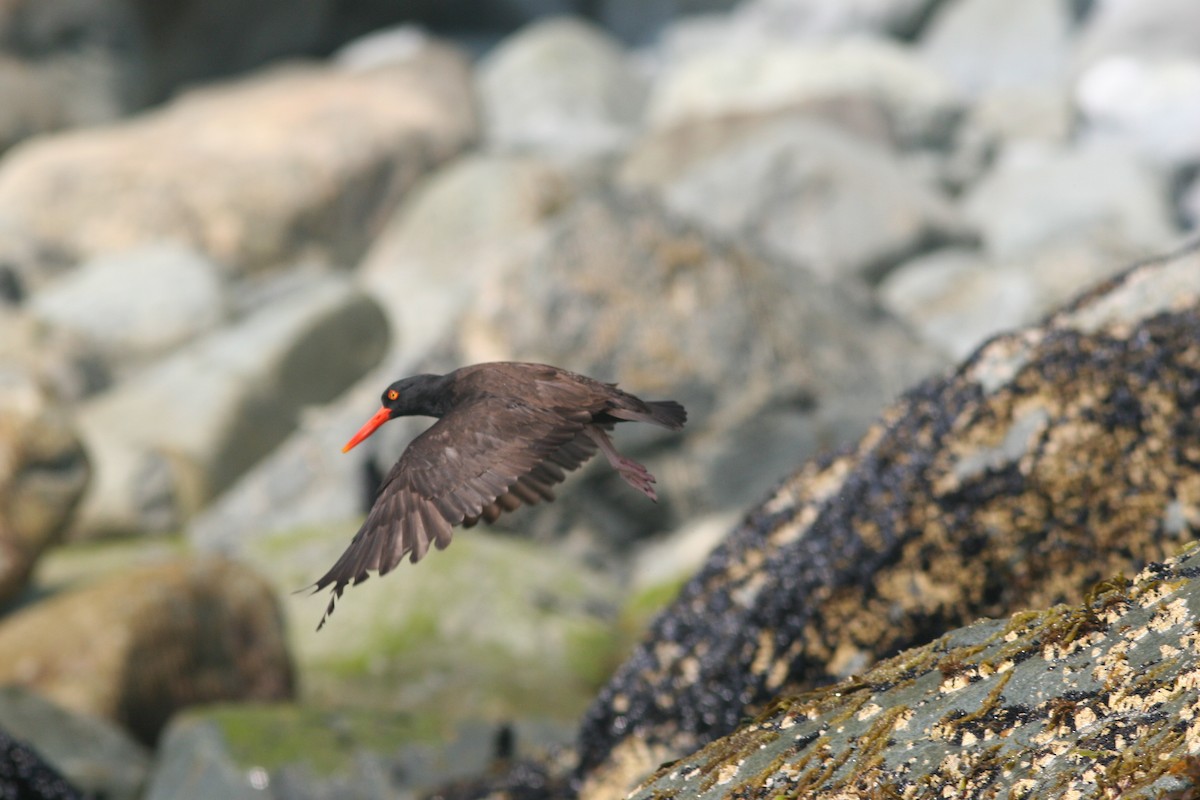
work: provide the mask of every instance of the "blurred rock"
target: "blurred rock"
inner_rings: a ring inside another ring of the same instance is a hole
[[[467,65],[458,54],[431,44],[404,63],[363,71],[296,65],[281,67],[234,83],[190,92],[162,109],[110,127],[44,137],[14,150],[0,163],[0,223],[24,230],[56,258],[20,264],[17,256],[0,251],[0,262],[12,260],[33,286],[51,266],[173,239],[239,273],[277,265],[300,254],[334,263],[355,261],[367,245],[375,216],[385,214],[420,174],[461,149],[476,133]]]
[[[184,706],[226,700],[270,701],[290,698],[294,690],[293,666],[286,646],[282,615],[274,594],[257,574],[225,559],[205,558],[169,562],[124,571],[18,611],[0,622],[0,682],[27,686],[66,708],[107,718],[121,724],[142,742],[152,743],[170,716]]]
[[[1074,122],[1074,110],[1067,91],[1060,87],[1027,87],[991,90],[975,100],[958,128],[950,152],[926,150],[906,155],[906,164],[957,197],[974,184],[989,170],[999,155],[1012,148],[1022,148],[1032,144],[1065,148],[1070,145]]]
[[[111,722],[92,716],[67,712],[19,685],[0,688],[0,728],[19,735],[75,786],[91,795],[116,800],[138,800],[147,781],[150,768],[150,754]],[[0,781],[0,796],[4,796]]]
[[[991,265],[983,255],[973,250],[947,249],[920,256],[900,266],[886,277],[879,287],[881,305],[905,322],[925,340],[954,358],[963,358],[987,338],[1024,320],[1036,303],[1031,281],[1015,270],[1007,270]]]
[[[1032,323],[1078,294],[1082,286],[1094,285],[1119,271],[1120,265],[1107,253],[1086,241],[1074,241],[1041,250],[1025,259],[994,264],[979,252],[955,249],[943,250],[907,262],[889,274],[878,289],[882,305],[918,332],[923,340],[955,359],[965,358],[990,335]]]
[[[946,198],[908,172],[889,151],[826,126],[802,122],[787,122],[757,129],[688,163],[678,164],[671,180],[656,184],[652,175],[666,170],[643,161],[638,166],[649,169],[649,181],[628,164],[621,174],[624,184],[656,189],[669,210],[728,239],[759,245],[828,281],[852,276],[873,279],[904,258],[939,244],[970,241],[971,235]]]
[[[376,304],[351,287],[345,278],[328,277],[311,281],[239,323],[199,341],[89,402],[79,411],[78,422],[95,466],[95,478],[74,529],[77,536],[164,531],[175,527],[277,445],[294,429],[305,406],[329,401],[371,368],[384,353],[387,337],[386,320]]]
[[[124,110],[103,56],[91,54],[58,58],[48,63],[25,61],[0,54],[0,97],[5,98],[0,108],[0,154],[26,137],[76,125],[108,121],[115,118]]]
[[[437,723],[424,717],[368,711],[324,710],[290,704],[252,707],[216,706],[190,710],[176,717],[163,735],[158,764],[146,800],[175,800],[179,798],[301,798],[305,800],[390,800],[422,794],[429,788],[485,771],[496,757],[498,730],[508,727],[519,754],[528,753],[542,732],[533,725],[500,726],[481,722],[459,730],[439,730]]]
[[[414,364],[455,325],[462,309],[488,276],[508,272],[527,258],[547,218],[565,207],[575,189],[567,175],[544,160],[535,157],[475,154],[459,160],[436,172],[414,192],[375,241],[359,267],[362,283],[387,311],[395,338],[393,353],[401,363]]]
[[[176,715],[161,737],[155,767],[144,800],[174,800],[182,797],[239,800],[262,800],[268,787],[266,771],[260,766],[252,764],[249,769],[234,763],[218,730],[210,724],[199,723],[184,714]],[[261,783],[257,787],[251,781],[256,779]],[[265,796],[275,797],[273,792]]]
[[[0,106],[0,152],[27,137],[64,128],[109,122],[138,107],[143,93],[139,86],[144,77],[144,31],[139,25],[132,4],[107,0],[12,0],[0,6],[0,95],[5,100]]]
[[[738,6],[733,13],[732,24],[752,30],[759,35],[797,40],[829,39],[857,34],[878,34],[909,38],[920,28],[931,9],[938,5],[939,0],[843,0],[834,4],[823,0],[751,0]]]
[[[115,364],[127,367],[140,364],[215,328],[225,315],[219,266],[178,245],[149,245],[131,251],[98,257],[47,285],[29,301],[29,308],[39,320],[75,335]]]
[[[124,111],[163,99],[182,86],[251,69],[273,58],[313,52],[321,42],[334,0],[262,0],[249,4],[225,1],[136,3],[107,0],[13,0],[0,9],[0,46],[35,62],[56,60],[80,51],[104,57],[121,79],[115,86]]]
[[[625,144],[639,119],[646,89],[619,46],[600,30],[576,19],[561,18],[530,25],[500,45],[480,63],[478,85],[488,143],[500,149],[520,151],[537,150],[547,155],[575,159],[609,154]]]
[[[1107,56],[1130,56],[1151,58],[1200,57],[1200,6],[1190,0],[1100,0],[1091,4],[1092,8],[1076,45],[1076,64],[1080,69]]]
[[[1200,51],[1193,59],[1141,60],[1130,57],[1113,57],[1097,61],[1082,74],[1076,88],[1077,104],[1081,114],[1083,140],[1113,141],[1127,146],[1151,163],[1170,169],[1200,163]]]
[[[47,398],[28,371],[10,364],[0,364],[0,604],[9,601],[24,587],[40,554],[57,542],[69,522],[89,480],[89,464],[78,439],[64,412]]]
[[[1070,150],[1032,146],[1008,151],[968,194],[962,209],[981,232],[987,253],[997,261],[1020,260],[1049,245],[1085,238],[1099,246],[1115,261],[1148,256],[1169,247],[1177,235],[1168,203],[1165,178],[1122,148],[1099,146]]]
[[[84,796],[68,782],[32,748],[0,730],[0,792],[16,800],[83,800]]]
[[[982,135],[996,142],[1026,141],[1033,140],[1065,145],[1072,132],[1073,112],[1068,94],[1063,89],[1046,87],[1023,87],[1019,88],[991,90],[977,100],[964,122],[964,127],[976,129]]]
[[[1200,171],[1191,180],[1189,184],[1182,191],[1180,200],[1181,214],[1185,225],[1190,232],[1200,229]]]
[[[665,128],[734,115],[779,113],[840,98],[860,98],[882,108],[897,141],[905,145],[936,145],[947,141],[961,110],[960,100],[950,84],[905,47],[883,40],[851,39],[829,43],[807,45],[757,41],[731,42],[727,46],[711,48],[675,64],[669,64],[653,86],[646,121],[651,128]]]
[[[396,25],[371,32],[349,42],[334,53],[331,58],[338,66],[353,70],[376,69],[411,60],[422,49],[430,46],[431,38],[424,30],[414,25]]]
[[[112,379],[111,366],[107,359],[79,337],[66,330],[48,325],[38,320],[25,309],[0,306],[0,362],[27,371],[33,380],[55,399],[62,402],[73,402],[94,394],[110,385]]]
[[[1067,3],[1055,0],[961,0],[940,5],[922,36],[920,46],[921,55],[960,90],[971,97],[993,90],[1062,88],[1068,77],[1072,26]]]

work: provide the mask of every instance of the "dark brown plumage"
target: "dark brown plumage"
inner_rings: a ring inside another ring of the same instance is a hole
[[[390,418],[413,415],[437,417],[438,421],[411,442],[383,482],[369,514],[343,555],[315,585],[315,592],[332,585],[332,597],[318,629],[323,626],[346,586],[366,581],[372,569],[382,575],[394,568],[407,555],[413,563],[423,558],[431,544],[441,550],[451,542],[453,526],[492,522],[505,511],[554,499],[552,487],[600,450],[628,483],[655,501],[654,478],[641,464],[617,453],[607,433],[617,422],[646,421],[675,430],[682,428],[688,415],[682,405],[673,401],[646,402],[607,383],[548,365],[508,362],[498,362],[465,367],[444,375],[418,375],[395,382],[383,392],[383,406],[342,449],[350,450]]]

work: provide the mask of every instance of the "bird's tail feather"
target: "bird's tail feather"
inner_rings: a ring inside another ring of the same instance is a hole
[[[651,401],[646,403],[650,413],[648,421],[675,430],[681,429],[687,420],[687,412],[681,404],[675,401]]]

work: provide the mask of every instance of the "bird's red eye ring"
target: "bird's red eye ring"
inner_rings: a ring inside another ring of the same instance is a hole
[[[397,390],[393,389],[387,391],[387,398],[392,401],[398,399],[399,394]]]

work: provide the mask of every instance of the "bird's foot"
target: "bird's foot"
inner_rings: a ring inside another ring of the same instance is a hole
[[[622,478],[634,488],[637,489],[656,502],[657,496],[655,488],[656,479],[643,465],[632,459],[621,457],[614,465]]]

